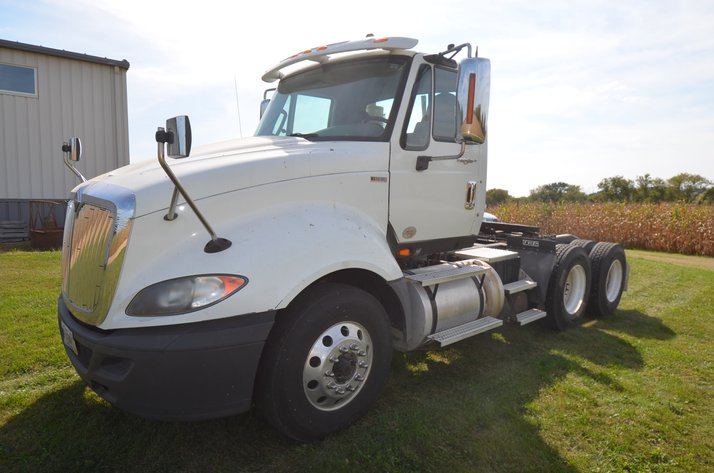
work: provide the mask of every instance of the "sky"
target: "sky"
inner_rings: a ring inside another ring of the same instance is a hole
[[[278,0],[243,8],[239,2],[204,0],[199,2],[118,0],[0,0],[0,37],[4,39],[131,62],[127,73],[130,162],[156,158],[154,131],[173,115],[190,115],[195,145],[253,135],[259,119],[259,104],[268,85],[259,78],[271,66],[294,53],[324,44],[363,38],[367,34],[418,38],[416,50],[429,53],[443,51],[448,44],[469,42],[479,48],[479,56],[492,59],[488,188],[507,189],[512,196],[524,196],[541,184],[561,182],[578,185],[586,192],[595,192],[601,179],[618,175],[632,179],[645,174],[666,179],[684,171],[714,180],[714,0],[518,0],[362,1],[358,3],[305,0],[301,2]]]

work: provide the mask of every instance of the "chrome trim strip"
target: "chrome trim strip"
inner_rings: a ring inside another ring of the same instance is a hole
[[[69,203],[64,236],[62,266],[63,276],[62,293],[66,304],[75,317],[86,324],[99,325],[105,320],[112,302],[118,283],[135,214],[135,197],[132,192],[122,187],[102,182],[93,182],[78,189],[74,201]]]

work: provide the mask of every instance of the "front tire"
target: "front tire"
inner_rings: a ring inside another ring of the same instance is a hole
[[[367,292],[342,284],[325,283],[317,286],[301,296],[278,320],[268,340],[258,373],[256,403],[267,420],[281,433],[300,441],[316,440],[346,427],[364,415],[380,394],[389,371],[392,353],[391,334],[388,316],[379,301]]]

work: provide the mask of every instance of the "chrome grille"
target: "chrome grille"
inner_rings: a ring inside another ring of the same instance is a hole
[[[134,210],[134,195],[126,189],[99,182],[80,188],[74,201],[69,204],[66,219],[62,261],[63,281],[62,289],[64,299],[74,316],[86,323],[98,325],[105,319],[115,292],[131,227]]]
[[[84,312],[93,312],[96,308],[105,274],[109,244],[111,239],[114,222],[114,217],[111,211],[88,204],[80,204],[74,220],[69,257],[69,277],[66,281],[66,292],[74,307]]]

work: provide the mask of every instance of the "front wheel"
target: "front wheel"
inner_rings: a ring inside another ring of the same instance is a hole
[[[259,368],[256,403],[265,417],[277,430],[297,440],[304,441],[314,440],[346,427],[365,414],[380,393],[389,371],[392,351],[389,319],[382,305],[370,294],[357,288],[339,284],[326,283],[316,287],[300,297],[278,320],[270,336]]]

